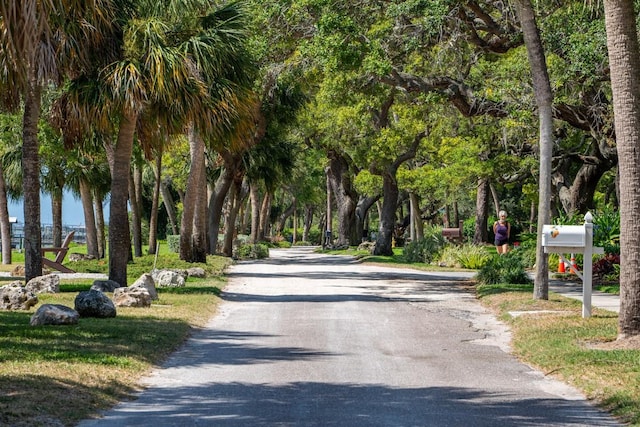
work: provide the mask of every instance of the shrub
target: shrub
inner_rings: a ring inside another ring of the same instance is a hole
[[[240,259],[261,259],[269,257],[269,250],[267,246],[263,244],[245,244],[239,246],[236,254],[235,258]]]
[[[179,253],[180,247],[180,236],[178,235],[167,235],[167,242],[169,250],[174,253]]]
[[[605,256],[593,263],[593,275],[597,277],[601,277],[613,275],[615,276],[616,271],[619,278],[620,255],[616,254],[606,254]]]
[[[480,269],[491,257],[484,246],[474,245],[464,245],[458,248],[457,259],[459,264],[462,268],[471,269]]]
[[[501,283],[512,284],[529,284],[532,282],[525,270],[524,266],[519,257],[512,252],[499,256],[498,255],[491,257],[480,269],[475,279],[481,284],[488,285]]]
[[[424,238],[420,240],[410,242],[403,247],[403,255],[406,261],[411,263],[415,262],[426,263],[430,263],[438,253],[447,243],[442,234],[442,228],[433,226],[425,228],[424,233]]]
[[[440,266],[447,267],[453,267],[462,268],[459,259],[460,246],[448,244],[444,247],[440,253],[438,262]]]
[[[518,246],[514,246],[509,253],[511,256],[519,258],[524,268],[531,268],[535,265],[536,259],[536,236],[527,234],[525,238],[524,237]],[[552,265],[551,260],[548,264]]]
[[[424,238],[424,239],[410,242],[403,247],[403,255],[405,260],[410,263],[430,263],[439,249],[437,242],[433,239]]]

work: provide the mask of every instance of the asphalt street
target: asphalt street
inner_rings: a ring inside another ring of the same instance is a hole
[[[434,273],[359,264],[349,257],[319,255],[309,247],[271,251],[270,259],[239,263],[230,269],[230,281],[222,296],[224,300],[217,315],[164,364],[144,379],[145,391],[104,413],[100,419],[83,421],[80,426],[504,426],[615,426],[620,424],[585,400],[579,392],[530,368],[509,354],[509,330],[483,309],[461,283],[471,276],[464,273]]]

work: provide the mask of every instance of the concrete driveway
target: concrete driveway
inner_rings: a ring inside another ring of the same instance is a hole
[[[271,251],[271,259],[242,263],[232,267],[219,314],[144,382],[147,388],[132,401],[123,403],[105,413],[102,419],[82,422],[80,426],[496,426],[614,426],[620,424],[588,403],[579,393],[515,360],[508,352],[509,332],[477,303],[463,283],[471,274],[424,272],[363,265],[348,257],[315,255],[310,247]]]

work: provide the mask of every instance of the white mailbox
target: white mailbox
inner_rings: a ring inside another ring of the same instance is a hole
[[[566,225],[544,225],[542,235],[542,246],[548,247],[550,246],[557,247],[584,248],[586,243],[586,232],[584,226]]]
[[[603,248],[599,247],[593,247],[593,218],[590,212],[586,213],[584,218],[585,222],[583,226],[568,225],[543,225],[541,239],[541,243],[545,253],[555,253],[559,254],[561,261],[567,263],[562,253],[582,253],[585,261],[582,274],[576,272],[583,282],[583,317],[591,317],[592,269],[592,254],[603,253]]]

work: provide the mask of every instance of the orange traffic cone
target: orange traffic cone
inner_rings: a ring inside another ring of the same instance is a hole
[[[578,270],[578,268],[576,262],[575,256],[572,255],[570,261],[571,264],[570,271],[573,274],[577,274]]]
[[[559,260],[558,269],[557,273],[564,273],[566,272],[565,268],[565,264],[563,259],[561,257]]]

